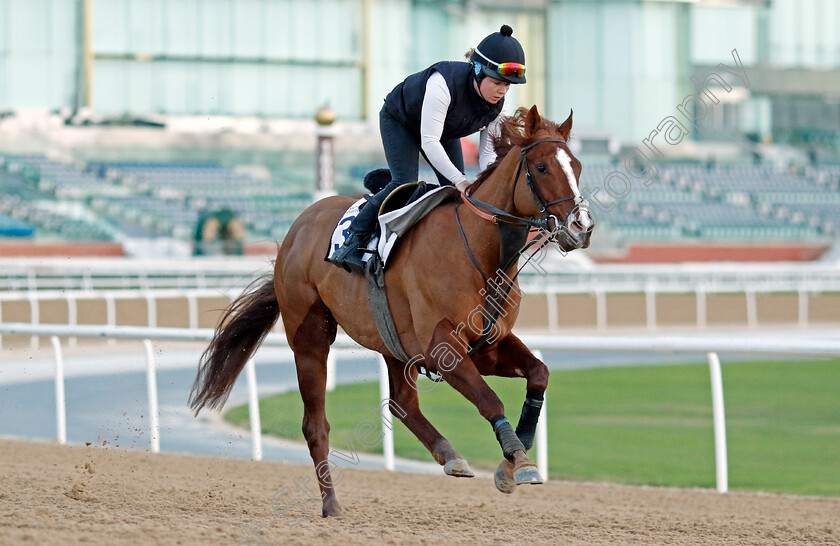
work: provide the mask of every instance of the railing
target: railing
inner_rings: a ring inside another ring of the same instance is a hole
[[[811,300],[823,294],[840,292],[840,282],[812,280],[793,289],[786,284],[768,283],[749,286],[738,286],[731,284],[699,284],[691,288],[681,285],[657,285],[649,282],[644,286],[630,282],[553,284],[549,282],[539,284],[526,280],[522,290],[527,295],[522,309],[527,309],[529,298],[544,296],[546,300],[544,319],[538,319],[539,329],[560,333],[558,297],[580,294],[593,296],[595,303],[595,327],[600,331],[608,330],[608,297],[613,294],[644,294],[644,327],[653,332],[662,325],[657,312],[657,298],[670,294],[685,294],[694,299],[696,312],[695,328],[703,329],[709,326],[708,301],[710,296],[721,294],[743,294],[747,328],[754,329],[760,327],[758,297],[765,294],[796,294],[795,324],[802,329],[812,324]],[[199,328],[199,300],[222,298],[231,301],[240,294],[241,288],[181,288],[82,290],[38,290],[0,291],[0,322],[10,320],[4,314],[3,303],[22,302],[29,306],[29,323],[34,326],[42,324],[41,301],[63,301],[67,307],[67,324],[73,326],[79,323],[78,306],[80,301],[101,300],[105,306],[104,326],[117,327],[117,300],[144,300],[146,315],[145,326],[158,327],[158,304],[160,300],[185,299],[186,303],[184,327]],[[39,347],[39,339],[34,335],[31,340],[33,350]],[[836,312],[830,322],[840,322],[840,312]],[[75,344],[75,339],[70,339],[71,346]],[[51,323],[58,322],[52,316]]]
[[[188,260],[147,260],[112,258],[105,259],[83,258],[3,258],[0,268],[0,290],[91,290],[185,288],[230,288],[241,289],[257,276],[270,270],[270,264],[267,257],[253,258],[196,258]]]
[[[643,292],[651,285],[661,292],[695,292],[695,287],[703,286],[710,291],[743,291],[750,288],[760,291],[796,291],[800,289],[834,291],[840,291],[840,263],[702,263],[680,264],[604,264],[577,266],[552,259],[551,272],[546,272],[539,264],[526,266],[521,279],[525,289],[547,287],[579,293],[590,291],[596,286],[603,286],[615,291]],[[0,267],[0,290],[74,290],[184,288],[210,288],[214,287],[241,289],[255,277],[272,269],[267,257],[239,258],[196,258],[185,260],[146,260],[111,258],[103,259],[87,258],[4,258]]]
[[[0,292],[0,324],[3,320],[3,302],[28,302],[31,326],[42,325],[40,307],[42,301],[63,301],[67,307],[67,325],[74,326],[79,324],[78,302],[88,300],[102,300],[105,305],[105,317],[104,326],[117,327],[117,300],[141,300],[145,303],[146,315],[146,326],[153,328],[158,327],[158,317],[157,306],[158,300],[171,299],[186,299],[187,327],[193,329],[199,328],[199,299],[223,298],[231,301],[240,294],[240,289],[173,289],[138,290],[134,289],[120,290],[41,290]],[[38,336],[32,336],[31,347],[36,350],[39,346]],[[75,344],[75,336],[69,340],[71,345]],[[0,347],[2,347],[2,338],[0,338]]]
[[[786,335],[762,336],[757,335],[732,337],[712,336],[673,336],[653,335],[615,336],[521,336],[522,341],[536,353],[545,350],[562,351],[706,353],[710,370],[715,444],[716,476],[716,490],[722,493],[728,491],[728,470],[722,373],[718,353],[830,356],[840,357],[840,339],[804,337],[801,332],[792,332]],[[205,329],[160,329],[140,327],[66,326],[0,323],[0,333],[29,336],[50,336],[55,353],[56,372],[55,381],[58,440],[63,443],[66,439],[63,363],[59,336],[89,337],[143,340],[147,359],[147,386],[149,399],[151,450],[159,451],[159,435],[154,354],[151,340],[184,341],[210,341],[214,331]],[[252,358],[246,366],[253,459],[262,459],[261,434],[257,393],[257,381]],[[548,479],[547,427],[544,403],[537,435],[537,464],[544,479]],[[393,434],[387,412],[382,412],[383,428],[383,451],[386,469],[394,469]],[[389,399],[387,370],[384,360],[380,360],[380,400]],[[284,335],[273,333],[266,336],[263,346],[288,346]],[[345,335],[338,335],[333,348],[358,348],[357,344]],[[328,387],[335,385],[335,359],[328,361]]]

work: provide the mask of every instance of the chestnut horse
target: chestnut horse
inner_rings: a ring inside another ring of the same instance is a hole
[[[517,316],[521,293],[515,283],[517,260],[503,272],[512,282],[493,330],[493,340],[474,351],[469,349],[481,336],[481,330],[466,328],[471,312],[484,305],[488,274],[500,270],[500,223],[514,224],[523,229],[538,227],[565,251],[588,246],[593,223],[577,185],[582,166],[566,145],[572,126],[572,114],[560,125],[541,117],[534,106],[506,119],[495,144],[498,159],[481,174],[466,196],[437,206],[403,237],[386,269],[387,295],[400,343],[408,355],[416,355],[408,364],[392,356],[379,334],[368,301],[369,282],[361,275],[349,273],[325,261],[331,233],[353,200],[347,197],[322,198],[299,215],[279,247],[273,276],[257,280],[227,309],[202,359],[190,396],[190,405],[197,413],[205,406],[221,408],[246,362],[281,315],[288,342],[294,353],[300,393],[304,403],[303,430],[314,464],[322,495],[324,517],[341,515],[329,469],[329,426],[325,412],[325,390],[328,354],[339,324],[358,344],[384,355],[390,378],[390,408],[431,453],[449,476],[473,477],[468,463],[420,412],[416,387],[419,361],[467,398],[491,424],[505,456],[496,473],[496,485],[502,492],[512,492],[516,484],[542,483],[537,468],[525,452],[531,447],[549,374],[547,368],[511,331]],[[525,377],[527,394],[516,432],[505,417],[503,404],[481,376]]]

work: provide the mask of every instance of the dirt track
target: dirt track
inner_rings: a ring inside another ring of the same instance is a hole
[[[338,492],[346,513],[342,519],[322,520],[318,501],[307,501],[306,515],[296,526],[288,526],[300,512],[281,513],[272,509],[272,498],[282,487],[289,487],[284,504],[305,496],[295,489],[295,480],[315,479],[312,467],[289,464],[150,453],[144,451],[0,440],[3,486],[0,492],[0,543],[176,544],[447,543],[615,543],[730,544],[783,543],[840,544],[840,499],[733,493],[722,496],[710,491],[668,489],[560,482],[518,490],[511,496],[502,496],[487,479],[460,480],[440,475],[413,475],[361,470],[340,466],[343,476]]]

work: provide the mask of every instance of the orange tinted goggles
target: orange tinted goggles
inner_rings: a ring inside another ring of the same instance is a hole
[[[503,76],[508,77],[513,77],[520,78],[524,76],[525,72],[525,66],[519,63],[503,63],[497,65],[496,72]]]

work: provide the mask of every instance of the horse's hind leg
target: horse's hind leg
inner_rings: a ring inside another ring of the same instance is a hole
[[[467,462],[458,451],[454,449],[448,440],[441,435],[422,413],[419,406],[417,386],[418,371],[416,367],[410,363],[406,364],[392,357],[385,357],[389,372],[391,399],[390,408],[392,414],[396,415],[429,451],[437,462],[443,466],[446,474],[457,477],[475,477]]]
[[[302,431],[307,442],[314,465],[323,503],[322,516],[341,516],[342,511],[336,497],[328,462],[329,444],[329,424],[326,417],[325,404],[327,367],[326,363],[330,345],[335,338],[336,324],[331,314],[320,300],[313,304],[295,332],[292,345],[295,357],[299,388],[304,405],[304,413]]]

